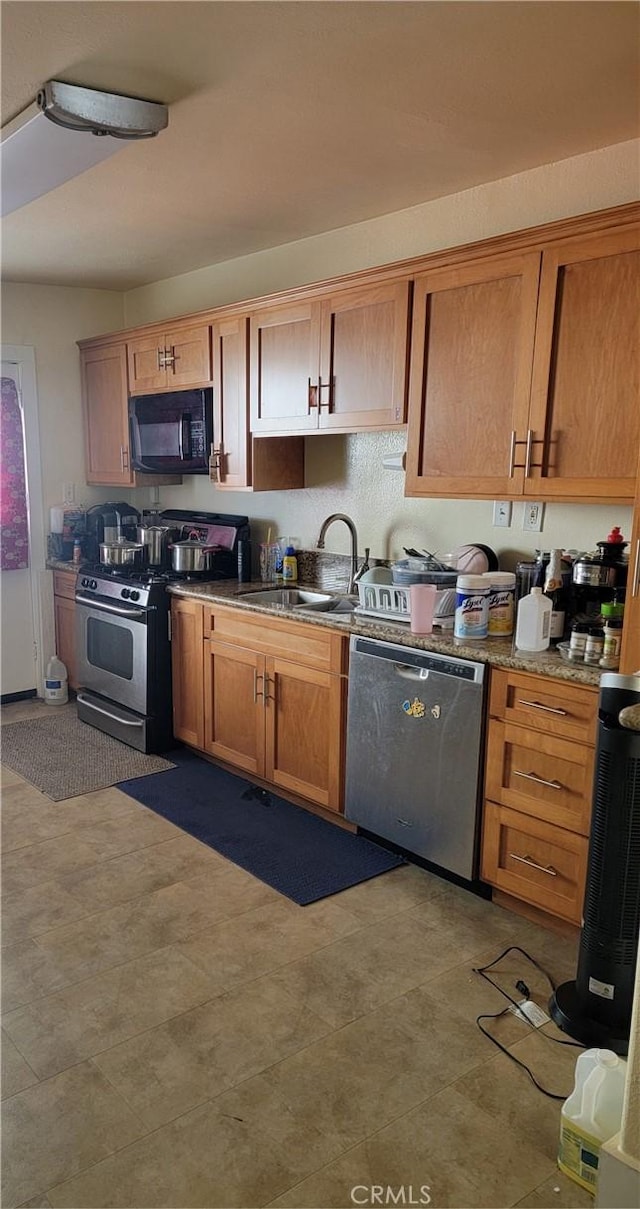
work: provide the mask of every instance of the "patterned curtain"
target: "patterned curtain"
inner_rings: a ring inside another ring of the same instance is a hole
[[[0,409],[0,567],[3,571],[28,568],[29,563],[29,536],[23,437],[23,420],[15,381],[9,377],[1,377]]]

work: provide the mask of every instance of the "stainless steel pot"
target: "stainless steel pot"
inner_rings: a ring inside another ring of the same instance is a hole
[[[144,547],[142,543],[123,540],[117,541],[100,543],[99,550],[100,563],[105,567],[142,566]]]
[[[180,537],[180,529],[171,525],[141,525],[137,527],[137,534],[138,542],[142,543],[146,554],[146,561],[149,566],[158,567],[168,567],[170,563],[169,549],[171,543]]]
[[[209,570],[211,556],[218,551],[219,546],[208,546],[193,539],[170,543],[169,548],[171,555],[172,569],[178,573],[184,573],[191,574]]]

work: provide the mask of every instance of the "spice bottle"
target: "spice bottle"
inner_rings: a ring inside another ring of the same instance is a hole
[[[569,654],[570,659],[577,661],[584,661],[587,638],[589,627],[589,623],[585,621],[575,620],[571,626]]]
[[[622,636],[622,619],[615,617],[607,620],[604,629],[604,636],[603,653],[599,662],[601,667],[610,670],[615,670],[619,668]]]
[[[601,624],[594,624],[589,626],[586,643],[584,660],[586,664],[598,665],[603,653],[604,643],[604,630]]]

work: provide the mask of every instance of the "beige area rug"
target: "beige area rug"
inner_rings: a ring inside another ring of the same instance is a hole
[[[0,736],[0,757],[3,763],[53,800],[60,801],[113,785],[119,782],[163,771],[176,766],[163,757],[141,753],[78,719],[74,708],[51,707],[51,715],[4,724]]]

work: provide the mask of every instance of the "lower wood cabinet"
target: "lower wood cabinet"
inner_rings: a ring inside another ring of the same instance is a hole
[[[549,678],[493,669],[491,679],[484,804],[481,878],[503,892],[574,924],[581,923],[592,803],[597,689]]]
[[[78,684],[76,644],[76,614],[75,597],[76,571],[56,571],[53,574],[54,607],[56,646],[57,654],[67,668],[69,689],[77,690]]]
[[[248,774],[270,782],[277,788],[336,812],[343,810],[343,778],[347,683],[346,679],[347,639],[322,627],[306,626],[233,609],[213,608],[175,597],[172,603],[172,649],[174,673],[174,732],[177,737]],[[200,670],[187,670],[196,663]]]
[[[173,597],[171,604],[173,727],[175,737],[192,746],[202,749],[204,744],[203,699],[203,660],[202,656],[203,634],[203,608],[199,602],[183,598]]]

